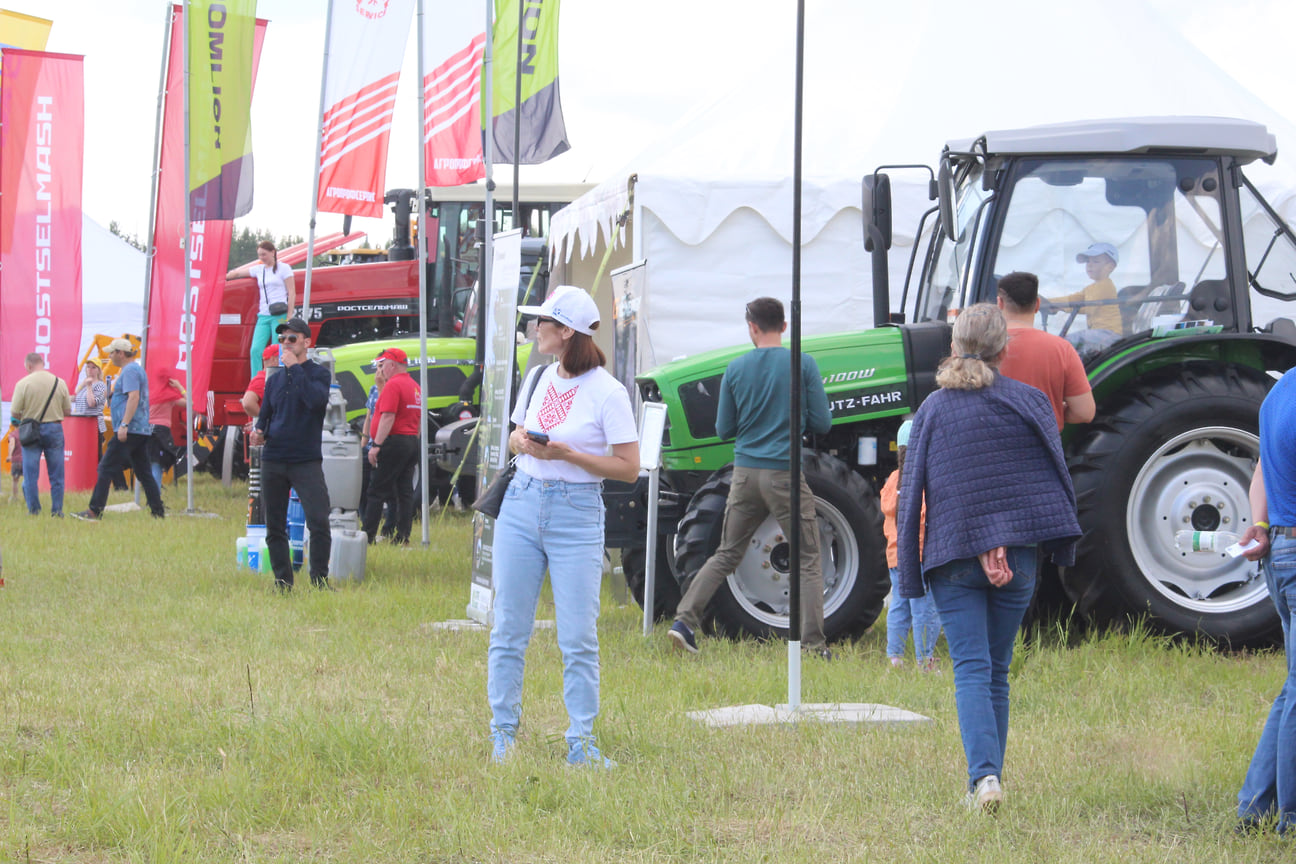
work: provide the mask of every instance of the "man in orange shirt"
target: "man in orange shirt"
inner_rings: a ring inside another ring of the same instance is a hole
[[[371,442],[368,459],[374,469],[371,475],[368,500],[363,517],[363,527],[371,544],[375,541],[384,502],[394,494],[397,504],[395,533],[392,541],[398,545],[408,545],[414,508],[414,477],[419,465],[419,441],[420,423],[424,422],[425,410],[419,386],[408,373],[408,361],[404,350],[389,347],[377,356],[376,362],[386,366],[387,381],[380,394],[375,409],[376,424],[371,430]]]
[[[1055,413],[1059,431],[1068,423],[1088,423],[1095,416],[1095,403],[1083,365],[1074,347],[1065,339],[1034,328],[1035,316],[1039,308],[1038,279],[1033,273],[1015,272],[1003,276],[998,282],[998,305],[1008,323],[1009,341],[998,370],[1008,377],[1035,387],[1048,397]]]

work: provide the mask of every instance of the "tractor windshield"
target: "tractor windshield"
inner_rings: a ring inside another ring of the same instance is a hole
[[[1083,357],[1093,356],[1124,336],[1190,321],[1199,326],[1234,326],[1236,319],[1223,239],[1219,168],[1215,159],[1141,157],[1025,158],[1015,165],[1003,194],[1005,208],[990,241],[995,244],[991,281],[976,292],[977,299],[994,301],[997,278],[1012,271],[1029,271],[1039,276],[1041,305],[1038,326],[1072,341]]]

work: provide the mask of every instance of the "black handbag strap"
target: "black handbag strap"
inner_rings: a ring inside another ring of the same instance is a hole
[[[549,367],[555,364],[550,363],[536,368],[528,379],[526,393],[522,405],[528,406],[541,378]]]
[[[47,399],[39,415],[39,419],[35,421],[39,423],[44,422],[44,416],[53,396],[57,390],[58,383],[60,383],[56,375],[56,379]]]

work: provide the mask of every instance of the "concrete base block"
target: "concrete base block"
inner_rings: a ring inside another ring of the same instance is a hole
[[[841,724],[903,726],[930,723],[931,718],[900,708],[876,703],[804,703],[794,710],[785,704],[773,706],[754,704],[688,712],[686,716],[690,719],[714,728],[737,726],[783,724],[803,722],[817,722]]]

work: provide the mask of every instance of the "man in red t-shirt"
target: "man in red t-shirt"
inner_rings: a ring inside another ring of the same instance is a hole
[[[279,366],[280,347],[277,343],[265,348],[262,354],[263,368],[255,374],[248,384],[247,389],[242,398],[241,403],[247,416],[253,420],[258,417],[265,392],[266,369]]]
[[[1065,423],[1088,423],[1095,416],[1095,403],[1083,365],[1074,347],[1062,338],[1034,328],[1034,320],[1039,307],[1038,278],[1032,273],[1014,272],[1001,277],[998,284],[998,305],[1007,322],[1009,341],[998,369],[1005,376],[1038,388],[1050,399],[1060,432]]]
[[[375,541],[382,512],[382,502],[394,496],[396,500],[396,529],[392,542],[401,545],[408,545],[412,522],[414,503],[414,477],[419,465],[419,439],[420,423],[424,422],[425,408],[419,386],[408,373],[408,362],[405,352],[397,348],[388,348],[379,354],[375,362],[383,365],[387,380],[380,394],[374,411],[376,422],[371,431],[371,443],[368,458],[373,470],[370,481],[369,496],[363,516],[363,527],[371,544]]]

